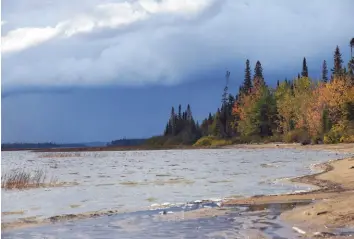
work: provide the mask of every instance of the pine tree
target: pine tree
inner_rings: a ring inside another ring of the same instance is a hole
[[[253,86],[257,89],[258,88],[265,86],[265,83],[263,75],[263,69],[260,62],[258,61],[257,61],[254,72]]]
[[[299,72],[297,78],[300,79],[301,77]]]
[[[182,120],[182,109],[181,104],[179,104],[178,113],[178,119],[181,120]]]
[[[230,74],[230,73],[231,72],[227,71],[225,76],[226,80],[226,82],[223,93],[222,98],[222,103],[224,106],[227,102],[228,92],[228,85]]]
[[[220,109],[218,109],[216,113],[213,121],[212,130],[213,135],[218,137],[221,136],[220,129],[221,131],[220,118]]]
[[[343,68],[342,64],[343,64],[342,56],[340,52],[339,46],[337,46],[335,51],[334,54],[334,66],[332,70],[331,70],[334,76],[336,76],[337,74],[337,76],[342,74],[343,72]]]
[[[170,123],[170,130],[172,135],[175,135],[176,131],[176,119],[175,121],[176,117],[174,108],[173,106],[171,110]]]
[[[323,82],[326,83],[328,82],[328,72],[326,60],[323,61],[322,70],[322,77],[321,77]]]
[[[239,92],[248,95],[250,92],[252,88],[251,71],[250,65],[250,61],[247,59],[246,61],[245,76],[242,88],[242,91]]]
[[[350,42],[351,54],[351,58],[353,58],[353,54],[354,42],[354,38],[352,38]]]
[[[164,133],[164,137],[165,136],[169,135],[169,130],[170,132],[169,127],[169,123],[167,123],[166,126]]]
[[[303,63],[302,72],[301,73],[302,77],[308,77],[308,69],[306,61],[306,59],[304,56]]]
[[[193,121],[192,120],[192,114],[191,109],[189,104],[188,103],[186,114],[186,120],[189,122]]]

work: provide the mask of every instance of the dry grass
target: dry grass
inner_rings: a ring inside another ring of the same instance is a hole
[[[76,157],[82,157],[81,153],[79,152],[72,152],[74,153],[66,152],[59,152],[55,153],[49,152],[48,153],[44,153],[39,155],[39,158],[59,158]]]
[[[32,172],[28,172],[23,169],[16,169],[14,170],[9,171],[11,172],[6,173],[1,176],[1,188],[8,189],[19,189],[36,188],[48,186],[54,186],[58,183],[58,179],[57,178],[52,176],[53,177],[48,178],[46,172],[43,170],[39,169]]]

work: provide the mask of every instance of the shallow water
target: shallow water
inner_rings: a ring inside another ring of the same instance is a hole
[[[63,182],[77,182],[77,186],[33,189],[20,191],[16,190],[2,190],[2,212],[22,212],[15,214],[2,216],[2,222],[8,222],[28,217],[45,218],[57,215],[68,214],[75,214],[101,210],[139,211],[148,209],[152,204],[158,205],[164,203],[168,205],[203,199],[221,198],[239,196],[249,196],[263,194],[275,194],[312,189],[306,185],[295,185],[277,179],[287,177],[293,177],[311,173],[311,165],[345,156],[331,152],[305,151],[286,149],[267,149],[257,150],[235,149],[224,149],[222,150],[177,150],[155,151],[101,152],[58,153],[2,152],[2,173],[7,172],[12,169],[22,167],[28,170],[35,169],[46,169],[49,177],[53,175]]]
[[[293,208],[297,203],[263,205],[266,209],[258,207],[232,207],[227,209],[224,215],[206,217],[182,220],[164,219],[164,215],[157,217],[164,211],[168,211],[168,214],[178,213],[182,211],[186,212],[196,210],[205,207],[217,207],[211,203],[194,203],[189,207],[185,208],[179,207],[173,207],[166,209],[160,209],[107,216],[85,220],[53,224],[35,228],[23,229],[3,233],[2,238],[89,238],[191,238],[247,238],[246,236],[250,230],[254,230],[261,231],[270,238],[297,238],[297,235],[291,231],[289,227],[278,222],[272,222],[282,211]],[[307,202],[301,204],[307,204]]]

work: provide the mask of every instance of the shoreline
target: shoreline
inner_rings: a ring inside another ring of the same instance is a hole
[[[316,166],[321,166],[322,172],[290,179],[291,182],[316,186],[318,188],[311,191],[288,194],[268,195],[260,195],[251,197],[225,200],[222,205],[229,206],[259,206],[272,204],[291,203],[298,201],[313,201],[309,206],[296,206],[294,210],[288,211],[281,214],[280,219],[287,224],[306,232],[306,235],[311,236],[315,232],[329,232],[333,229],[345,226],[349,226],[354,227],[354,157],[350,156],[352,158],[336,159]],[[33,218],[28,218],[21,222],[7,223],[2,223],[2,229],[6,231],[23,228],[41,226],[55,222],[93,218],[99,216],[110,215],[123,212],[114,210],[108,211],[90,212],[77,215],[70,214],[57,216],[38,221]],[[240,148],[255,149],[278,148],[284,148],[310,150],[322,150],[335,151],[347,153],[354,153],[354,144],[324,145],[316,145],[304,146],[293,144],[276,144],[245,145],[237,145],[225,146],[222,148]],[[214,215],[216,209],[211,209],[209,214]],[[341,209],[340,215],[334,215],[338,209]],[[194,211],[194,217],[198,218],[198,211]],[[343,206],[349,204],[352,206],[343,208]],[[340,237],[331,237],[334,238],[342,238]]]
[[[315,186],[319,188],[312,191],[288,194],[270,195],[263,195],[244,198],[228,200],[223,204],[229,206],[234,205],[259,206],[271,204],[290,203],[297,201],[302,201],[309,200],[313,202],[305,206],[297,206],[291,210],[283,212],[280,216],[280,220],[291,226],[293,230],[306,238],[312,238],[322,236],[328,238],[349,238],[337,235],[338,230],[348,228],[354,233],[354,156],[348,158],[332,160],[328,162],[319,165],[323,167],[323,171],[315,174],[303,176],[291,179],[290,181],[296,183],[303,183]]]
[[[170,146],[166,147],[160,146],[148,146],[144,145],[136,146],[111,146],[89,147],[76,147],[64,148],[66,147],[58,148],[19,148],[21,149],[3,148],[1,150],[2,152],[21,151],[28,151],[38,153],[61,153],[78,152],[76,153],[84,152],[127,151],[142,151],[165,150],[189,150],[212,149],[286,149],[309,150],[323,150],[328,151],[347,152],[354,153],[354,143],[327,144],[306,145],[302,145],[299,143],[293,143],[275,142],[273,143],[263,143],[241,144],[224,145],[216,146],[204,146],[182,145]],[[348,151],[351,147],[352,151]]]

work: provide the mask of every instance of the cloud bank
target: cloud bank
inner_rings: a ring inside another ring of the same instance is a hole
[[[70,86],[115,84],[122,85],[175,84],[187,79],[192,74],[212,67],[234,63],[242,68],[245,59],[261,60],[265,69],[270,71],[290,66],[301,61],[302,57],[317,58],[330,51],[338,44],[345,48],[353,33],[352,29],[354,1],[316,0],[311,1],[251,0],[238,1],[234,0],[138,0],[124,1],[102,0],[73,1],[65,0],[3,0],[2,42],[1,51],[3,55],[2,86],[8,88],[19,86]]]

